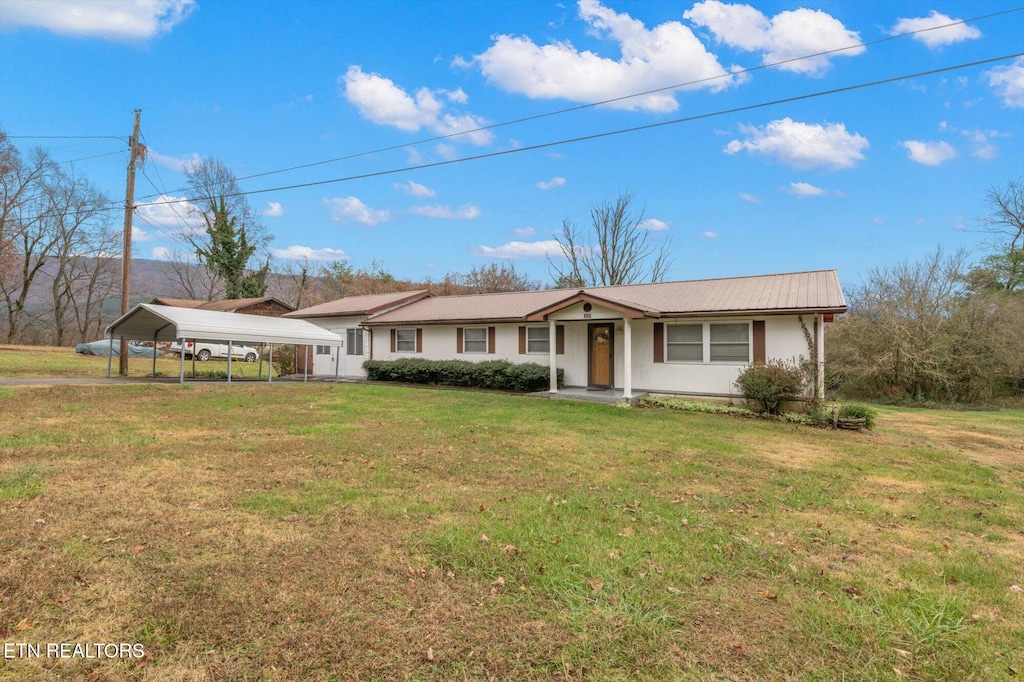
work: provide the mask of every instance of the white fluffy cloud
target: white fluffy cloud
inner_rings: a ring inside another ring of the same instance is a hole
[[[924,141],[909,140],[899,143],[907,150],[909,159],[917,163],[935,166],[956,157],[958,151],[951,145],[944,141]]]
[[[666,222],[655,218],[647,218],[637,225],[639,228],[651,231],[660,231],[667,230],[669,226]]]
[[[693,83],[682,89],[723,89],[735,81],[688,27],[677,21],[669,21],[649,29],[640,21],[605,7],[597,0],[578,0],[578,15],[590,28],[591,35],[615,42],[621,55],[619,59],[607,58],[589,50],[581,51],[567,41],[538,45],[526,36],[498,35],[489,49],[473,58],[487,79],[505,90],[535,99],[562,99],[587,103],[603,101],[636,93],[686,83]],[[613,102],[609,106],[622,109],[667,112],[677,110],[678,104],[672,91],[664,91]]]
[[[268,202],[267,208],[261,213],[265,216],[272,217],[279,217],[283,215],[284,211],[281,203],[277,202]]]
[[[758,197],[749,193],[741,192],[739,195],[742,200],[750,203],[761,204],[762,200]]]
[[[542,190],[549,190],[563,186],[567,183],[565,177],[554,177],[548,181],[540,181],[535,185]]]
[[[348,260],[349,256],[342,250],[327,247],[316,249],[307,246],[293,245],[283,249],[271,249],[272,255],[277,258],[287,260],[335,261],[344,260]]]
[[[419,198],[430,198],[435,196],[436,192],[430,188],[411,180],[401,183],[395,183],[394,188],[399,190],[408,195]]]
[[[131,233],[131,238],[133,243],[145,243],[153,240],[153,235],[132,224]]]
[[[183,172],[193,165],[202,161],[203,157],[196,153],[183,158],[163,155],[148,147],[146,152],[149,158],[155,163],[171,170],[178,172]]]
[[[805,182],[792,182],[783,190],[800,198],[823,196],[843,196],[843,192],[836,190],[829,190],[815,186]]]
[[[144,40],[168,32],[175,26],[185,20],[196,7],[195,0],[134,0],[130,2],[123,0],[4,0],[0,18],[0,26],[7,27],[27,26],[46,29],[58,34],[77,36],[97,36],[112,40]]]
[[[823,11],[802,8],[779,13],[770,19],[750,5],[724,3],[717,0],[706,0],[696,4],[683,14],[684,18],[710,31],[717,40],[734,48],[750,52],[762,52],[764,65],[791,60],[777,68],[813,76],[822,76],[831,65],[831,59],[840,56],[850,57],[863,53],[865,49],[857,32],[848,30],[841,22]],[[852,48],[841,52],[802,59],[798,58],[846,47]]]
[[[914,39],[924,44],[930,49],[936,49],[951,44],[980,38],[982,34],[980,30],[975,27],[960,23],[950,27],[945,25],[960,21],[939,12],[932,10],[929,16],[916,18],[899,18],[889,34],[894,35],[922,31],[913,35]],[[947,26],[944,28],[934,28],[939,26]]]
[[[374,226],[380,223],[390,220],[391,216],[388,210],[372,210],[356,197],[349,196],[341,198],[322,199],[322,204],[329,207],[331,220],[335,222],[343,223],[351,220],[366,226]]]
[[[516,236],[521,237],[526,237],[534,235],[536,232],[535,228],[531,227],[526,227],[522,228],[516,228],[512,231]]]
[[[524,258],[561,257],[563,253],[558,241],[554,239],[532,242],[512,241],[497,247],[491,247],[483,245],[477,247],[472,251],[478,255],[496,258],[507,258],[511,259]]]
[[[392,126],[407,132],[415,132],[424,129],[438,135],[456,135],[452,140],[469,142],[477,146],[485,146],[493,141],[493,132],[478,129],[488,125],[484,119],[470,114],[446,112],[444,103],[437,96],[448,91],[434,92],[424,86],[411,95],[391,80],[375,73],[364,73],[359,65],[354,65],[338,80],[342,85],[342,95],[357,108],[363,117],[376,124]],[[458,102],[466,98],[461,89],[449,94],[449,101]]]
[[[471,204],[467,204],[453,210],[449,207],[440,205],[413,207],[408,212],[418,215],[431,218],[444,219],[474,219],[480,216],[481,212],[479,208]]]
[[[805,170],[818,167],[839,168],[848,168],[865,159],[863,152],[870,146],[868,140],[857,133],[848,133],[843,123],[812,124],[796,122],[787,117],[772,121],[763,127],[749,126],[740,126],[742,132],[747,134],[746,140],[732,140],[725,148],[726,153],[735,154],[742,150],[774,157],[783,163]]]
[[[1002,99],[1006,107],[1024,108],[1024,57],[1019,57],[1010,65],[996,67],[986,72],[989,84]]]
[[[718,233],[714,231],[704,231],[701,236],[704,239],[709,240],[713,240],[718,237]]]
[[[167,247],[161,246],[151,248],[151,252],[150,254],[152,259],[164,261],[171,260],[173,255],[173,251]]]
[[[203,229],[203,222],[199,215],[198,207],[183,197],[175,197],[171,195],[161,195],[155,199],[138,205],[136,209],[136,217],[144,224],[164,229],[178,235],[191,235],[201,233]]]

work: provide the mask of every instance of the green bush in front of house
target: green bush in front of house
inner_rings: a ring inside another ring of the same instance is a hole
[[[763,412],[772,415],[778,414],[784,401],[798,399],[802,388],[803,375],[800,369],[794,365],[778,360],[771,360],[766,363],[756,363],[745,368],[736,379],[735,384],[745,398],[758,405]]]
[[[389,381],[409,383],[481,388],[522,392],[541,391],[549,388],[549,367],[535,363],[516,364],[505,361],[472,362],[461,360],[430,360],[414,358],[406,358],[393,361],[370,360],[363,363],[368,379],[375,381]],[[557,369],[558,387],[564,386],[564,370]]]

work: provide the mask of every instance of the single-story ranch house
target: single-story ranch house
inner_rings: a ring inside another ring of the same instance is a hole
[[[362,361],[408,358],[482,360],[501,359],[516,363],[535,362],[563,369],[566,386],[619,389],[629,399],[635,391],[733,397],[736,375],[750,363],[775,359],[793,361],[811,355],[804,328],[816,339],[820,394],[824,360],[824,324],[848,309],[834,269],[769,275],[615,286],[435,297],[423,291],[349,297],[288,313],[285,317],[305,319],[340,334],[343,347],[317,346],[312,350],[312,374],[363,377]],[[551,392],[557,390],[553,370]]]

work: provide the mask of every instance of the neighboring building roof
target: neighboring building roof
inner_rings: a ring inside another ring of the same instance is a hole
[[[325,303],[301,309],[285,314],[284,317],[297,318],[336,317],[377,313],[430,296],[427,290],[408,291],[380,294],[372,294],[346,297]]]
[[[151,304],[184,308],[208,310],[224,312],[233,312],[264,304],[274,304],[289,311],[295,310],[293,307],[274,297],[267,296],[261,297],[234,299],[229,299],[218,301],[204,301],[187,299],[167,298],[160,297],[152,299]]]
[[[846,304],[835,269],[755,276],[616,286],[425,298],[367,318],[365,324],[405,324],[535,320],[584,299],[600,304],[603,300],[615,307],[637,311],[637,316],[662,317],[813,312],[836,313],[846,312]]]
[[[106,337],[159,341],[172,341],[184,338],[189,339],[215,341],[241,341],[253,343],[271,343],[340,345],[341,336],[306,321],[281,318],[160,305],[141,304],[113,322],[106,330]]]

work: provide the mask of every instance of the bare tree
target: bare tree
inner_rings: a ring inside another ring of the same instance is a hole
[[[190,254],[175,250],[171,250],[168,256],[169,265],[166,274],[168,285],[173,291],[184,298],[196,300],[209,301],[215,300],[223,297],[225,291],[223,279],[219,274],[198,263]]]
[[[48,256],[49,264],[45,271],[50,278],[51,316],[49,322],[53,328],[52,340],[57,345],[64,345],[76,314],[81,280],[92,280],[91,270],[97,269],[97,258],[104,255],[104,250],[111,247],[110,230],[104,222],[106,216],[103,210],[109,199],[87,180],[72,169],[70,173],[55,170],[44,184],[48,202],[48,213],[45,220],[55,238],[54,247]]]
[[[542,287],[541,282],[532,279],[527,275],[516,271],[514,263],[492,263],[471,268],[466,274],[449,273],[439,282],[430,284],[431,291],[438,295],[510,292],[518,291],[537,290]]]
[[[635,198],[633,193],[621,193],[614,202],[604,202],[591,209],[591,230],[584,233],[570,217],[563,220],[562,233],[556,237],[566,264],[549,258],[550,269],[557,286],[571,287],[592,286],[609,286],[635,283],[639,281],[662,282],[672,264],[669,238],[658,247],[648,242],[649,232],[644,226],[645,210],[633,215],[631,206]]]
[[[1015,291],[1024,289],[1024,177],[1008,182],[1004,188],[991,187],[986,194],[991,213],[982,220],[982,230],[990,235],[990,245],[994,251],[968,274],[968,280],[973,290],[998,290]]]
[[[283,262],[276,268],[278,275],[275,279],[274,294],[297,309],[313,305],[323,301],[322,288],[320,278],[316,275],[320,267],[308,257],[296,260],[287,260]]]
[[[4,302],[6,340],[11,343],[21,334],[26,320],[26,305],[31,287],[59,240],[48,219],[51,208],[45,187],[47,177],[59,171],[45,150],[35,149],[25,160],[9,141],[4,133],[0,131],[0,246],[3,256],[0,271],[0,296]]]

